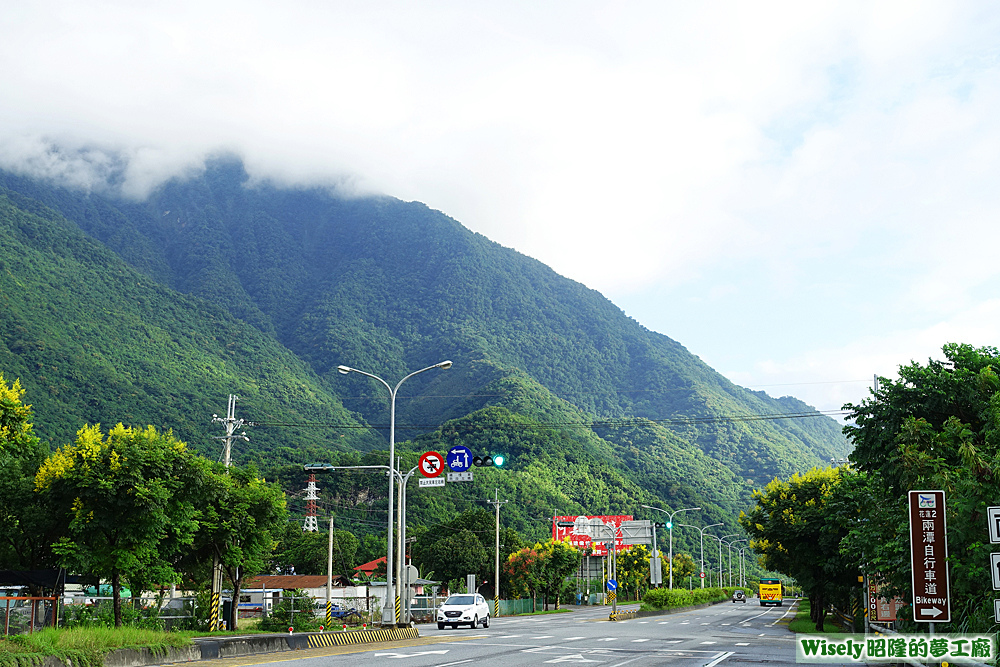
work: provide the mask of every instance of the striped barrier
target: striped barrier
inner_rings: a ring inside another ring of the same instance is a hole
[[[215,592],[211,594],[210,611],[210,631],[221,630],[220,607],[220,593]]]
[[[632,611],[626,611],[612,612],[609,616],[609,621],[621,621],[628,620],[636,618],[637,613],[636,609]]]
[[[379,642],[419,638],[418,629],[411,627],[397,628],[362,630],[335,632],[313,633],[308,636],[308,648],[328,647]]]

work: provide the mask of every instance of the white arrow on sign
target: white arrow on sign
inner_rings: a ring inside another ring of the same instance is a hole
[[[373,657],[402,658],[414,657],[423,655],[440,654],[446,654],[449,650],[436,650],[434,651],[426,651],[409,654],[399,653],[379,653],[373,654]]]
[[[945,612],[937,607],[929,607],[931,608],[922,609],[921,614],[925,616],[928,615],[935,618]]]

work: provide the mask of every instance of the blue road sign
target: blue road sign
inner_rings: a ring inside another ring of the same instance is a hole
[[[471,467],[473,458],[471,452],[467,447],[459,445],[451,448],[448,453],[447,460],[447,464],[453,472],[465,472]]]
[[[616,580],[610,578],[607,582],[607,587],[609,591],[614,591],[616,590],[618,585]]]

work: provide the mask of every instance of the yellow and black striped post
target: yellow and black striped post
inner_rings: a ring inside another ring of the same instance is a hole
[[[402,620],[402,605],[400,596],[396,596],[395,601],[395,622],[397,626],[401,624]]]
[[[209,619],[210,625],[209,630],[214,632],[220,628],[220,592],[212,592]]]
[[[332,629],[332,601],[328,600],[326,604],[325,629]]]
[[[500,616],[499,609],[499,601],[500,599],[498,594],[495,595],[494,604],[494,618],[498,617]]]

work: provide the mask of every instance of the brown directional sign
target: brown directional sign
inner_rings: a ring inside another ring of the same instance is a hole
[[[945,495],[943,490],[914,491],[909,491],[909,514],[914,611],[914,620],[918,622],[942,623],[951,621],[947,551],[945,508]]]

